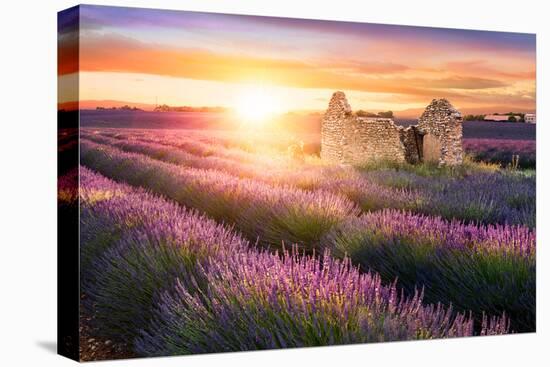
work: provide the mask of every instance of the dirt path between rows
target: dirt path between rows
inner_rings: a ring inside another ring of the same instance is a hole
[[[99,336],[101,334],[93,324],[93,312],[88,311],[83,307],[81,307],[79,331],[79,352],[81,361],[92,361],[136,358],[137,356],[131,351],[131,347],[129,344]],[[82,295],[81,299],[85,299],[85,295]]]

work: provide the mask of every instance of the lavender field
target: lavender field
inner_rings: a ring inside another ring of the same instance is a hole
[[[113,341],[133,356],[153,356],[469,336],[535,332],[535,173],[535,144],[509,140],[465,139],[467,158],[462,166],[451,168],[378,162],[359,166],[330,165],[320,160],[315,151],[315,135],[236,134],[222,131],[121,129],[88,127],[81,131],[79,193],[64,188],[64,180],[60,179],[62,205],[81,205],[81,261],[83,288],[83,311],[90,322],[91,338]],[[508,164],[508,155],[519,155],[519,165]]]
[[[464,148],[475,160],[495,163],[507,167],[514,165],[523,168],[530,168],[534,169],[536,166],[536,140],[498,139],[488,139],[472,138],[464,140]]]

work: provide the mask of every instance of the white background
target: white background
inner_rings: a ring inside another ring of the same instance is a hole
[[[75,363],[55,354],[56,318],[56,12],[76,4],[72,1],[50,0],[42,1],[4,0],[0,12],[0,124],[0,366],[31,366],[70,365]],[[548,171],[550,128],[548,66],[550,62],[549,10],[544,9],[546,1],[474,1],[464,0],[442,1],[339,0],[327,2],[298,0],[248,1],[213,0],[179,1],[94,1],[98,4],[136,6],[233,13],[445,27],[510,31],[537,33],[537,141],[538,284],[537,303],[538,315],[537,334],[497,337],[471,338],[442,341],[392,343],[279,351],[240,353],[109,362],[101,363],[106,366],[142,366],[151,365],[222,366],[374,365],[517,366],[550,365],[548,278],[549,199],[545,191],[550,184]]]

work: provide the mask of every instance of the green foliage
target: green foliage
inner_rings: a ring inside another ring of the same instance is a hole
[[[362,110],[358,110],[356,113],[357,116],[362,117],[376,117],[378,116],[374,113],[369,112]]]
[[[481,115],[474,115],[470,114],[463,117],[464,122],[465,121],[482,121],[485,119],[485,115],[479,114]]]
[[[374,113],[362,110],[358,110],[356,113],[357,116],[362,117],[368,117],[377,118],[375,117],[384,118],[394,118],[393,111],[388,111],[376,113]]]
[[[415,174],[424,177],[464,177],[476,173],[486,172],[487,173],[499,171],[499,165],[473,161],[470,156],[465,156],[462,164],[455,166],[438,166],[438,164],[431,162],[423,162],[419,164],[412,164],[405,162],[400,162],[389,160],[378,160],[356,165],[356,168],[362,171],[367,172],[385,170],[403,171]]]
[[[383,112],[379,112],[378,115],[379,117],[386,118],[393,118],[394,116],[392,111],[387,111]]]
[[[419,285],[423,285],[425,301],[429,303],[441,302],[445,305],[452,304],[457,311],[472,311],[477,323],[481,322],[484,314],[499,315],[505,312],[511,318],[513,331],[530,331],[534,329],[535,311],[534,305],[535,293],[535,264],[534,257],[528,258],[503,251],[482,251],[478,252],[444,246],[441,239],[436,237],[422,236],[418,233],[412,236],[406,234],[392,235],[384,233],[384,229],[357,231],[347,229],[335,235],[331,240],[335,247],[336,254],[349,256],[354,264],[358,264],[363,271],[374,271],[380,274],[384,282],[391,282],[398,278],[397,284],[408,294],[413,294]]]

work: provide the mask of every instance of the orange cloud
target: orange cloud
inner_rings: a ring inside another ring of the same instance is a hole
[[[504,70],[494,66],[489,65],[485,60],[470,60],[468,61],[454,61],[445,63],[442,69],[445,70],[460,74],[473,75],[483,75],[486,77],[513,79],[519,79],[536,80],[536,72],[532,67],[534,66],[532,60],[527,61],[518,67],[520,70],[516,71]]]
[[[140,42],[130,38],[110,35],[88,34],[80,40],[80,65],[73,63],[75,52],[78,56],[78,43],[66,42],[60,45],[60,58],[59,75],[68,74],[76,70],[94,72],[116,72],[149,74],[189,79],[228,82],[258,82],[289,87],[350,90],[381,93],[405,101],[417,101],[422,103],[436,97],[446,97],[465,105],[508,103],[532,109],[534,105],[534,90],[523,92],[504,90],[516,81],[533,81],[536,72],[528,70],[532,62],[526,59],[512,60],[509,67],[501,69],[494,65],[478,60],[444,62],[440,68],[434,68],[433,64],[423,65],[416,61],[414,66],[400,63],[376,61],[361,61],[351,58],[320,60],[304,58],[276,58],[260,57],[234,53],[222,53],[201,49],[177,48]]]
[[[484,89],[491,88],[504,87],[509,84],[496,80],[482,78],[472,77],[453,76],[448,78],[431,80],[423,84],[429,84],[431,88],[442,89]]]
[[[58,75],[64,75],[73,73],[78,72],[79,68],[79,40],[78,33],[79,32],[75,31],[59,35],[58,40]]]
[[[432,89],[476,89],[493,88],[507,86],[504,82],[483,78],[455,76],[441,79],[390,77],[379,77],[386,74],[393,74],[410,69],[406,65],[376,62],[360,62],[325,63],[319,64],[287,59],[272,59],[222,54],[196,49],[170,49],[159,46],[151,46],[122,37],[96,37],[87,39],[81,46],[81,58],[80,71],[100,71],[144,73],[204,80],[211,80],[235,82],[259,81],[280,85],[295,87],[341,89],[388,93],[400,93],[420,95],[433,95]]]
[[[350,71],[365,74],[392,74],[401,73],[411,69],[410,67],[405,65],[388,62],[373,61],[373,62],[358,61],[354,62],[343,62],[338,60],[331,63],[321,63],[329,67],[339,68]]]

